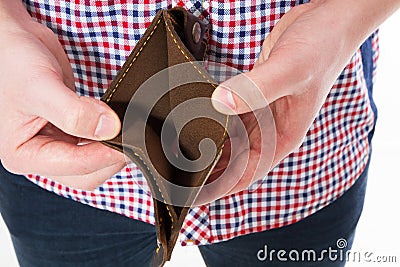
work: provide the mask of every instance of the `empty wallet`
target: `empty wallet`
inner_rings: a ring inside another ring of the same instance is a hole
[[[152,266],[162,266],[169,260],[185,218],[199,191],[205,183],[221,154],[226,137],[229,117],[218,112],[212,107],[211,96],[217,85],[199,61],[203,60],[206,52],[208,26],[192,14],[181,8],[174,8],[159,11],[146,31],[111,84],[105,95],[101,99],[117,113],[122,123],[122,131],[113,139],[101,143],[125,153],[140,169],[144,175],[153,196],[158,245],[152,261]],[[207,139],[215,144],[212,158],[200,169],[186,169],[171,163],[169,154],[195,162],[202,156],[201,141]],[[187,194],[183,194],[183,201],[173,202],[180,194],[176,188],[194,188]],[[162,141],[163,128],[168,128],[171,135],[166,143]],[[154,98],[155,91],[160,88],[163,93],[159,98]],[[186,64],[177,71],[170,68],[182,64]],[[147,82],[157,76],[157,84]],[[182,126],[182,118],[186,120]],[[197,99],[203,100],[191,103]]]

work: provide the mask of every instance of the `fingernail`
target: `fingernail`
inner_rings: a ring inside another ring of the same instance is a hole
[[[212,96],[212,102],[215,109],[220,112],[223,113],[231,115],[231,114],[235,114],[236,104],[234,100],[232,92],[228,89],[224,88],[220,86],[215,89],[215,90]]]
[[[100,117],[99,121],[94,134],[96,138],[103,140],[109,139],[113,137],[116,133],[117,129],[117,125],[116,120],[114,116],[109,114],[102,114]]]

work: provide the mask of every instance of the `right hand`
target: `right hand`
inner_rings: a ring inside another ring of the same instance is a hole
[[[126,164],[123,154],[101,144],[99,140],[111,139],[117,135],[121,126],[117,115],[105,104],[98,100],[86,97],[78,97],[74,91],[74,78],[68,59],[56,37],[50,29],[32,20],[21,4],[10,4],[17,1],[6,1],[12,6],[0,5],[0,57],[2,61],[0,68],[0,159],[5,168],[14,173],[19,174],[33,173],[43,175],[71,187],[89,190],[96,188],[118,171]],[[85,144],[80,143],[83,139]]]

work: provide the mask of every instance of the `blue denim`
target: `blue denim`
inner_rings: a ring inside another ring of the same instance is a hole
[[[0,212],[10,232],[14,247],[19,263],[23,267],[39,267],[54,266],[66,267],[149,266],[156,247],[156,232],[154,226],[113,213],[101,210],[58,196],[39,187],[28,181],[25,177],[9,173],[0,165]],[[341,197],[323,209],[297,223],[277,229],[241,236],[228,241],[198,247],[207,266],[294,266],[298,267],[307,266],[337,267],[345,265],[344,261],[332,261],[326,257],[323,262],[303,261],[299,262],[281,261],[276,257],[262,261],[256,255],[265,256],[263,251],[267,245],[268,251],[281,249],[302,251],[306,249],[314,249],[317,253],[330,247],[335,250],[337,239],[346,239],[347,245],[343,251],[350,249],[353,242],[357,223],[362,212],[367,181],[368,165],[355,184]],[[376,113],[376,108],[372,100],[372,54],[370,38],[361,47],[363,58],[364,73],[370,95],[372,107]],[[370,141],[373,135],[373,130],[370,135]]]
[[[53,266],[67,267],[78,266],[86,267],[113,266],[148,266],[157,246],[156,239],[156,231],[154,226],[113,213],[97,209],[56,195],[41,188],[29,181],[25,177],[8,173],[1,165],[0,170],[0,212],[10,232],[14,247],[20,266],[36,266],[40,267]]]
[[[372,42],[373,36],[371,36],[361,45],[360,49],[362,56],[363,71],[368,91],[369,98],[371,107],[373,111],[375,117],[374,121],[374,125],[375,125],[378,117],[378,111],[375,103],[373,97],[373,70],[374,66],[373,61],[373,55]],[[373,135],[374,135],[375,127],[374,127],[369,134],[369,141],[371,142]],[[373,33],[376,34],[378,33]]]
[[[115,267],[136,266],[149,266],[153,252],[156,248],[156,234],[154,226],[113,213],[101,210],[58,196],[39,187],[29,181],[25,177],[8,173],[0,164],[0,212],[10,231],[14,247],[20,266],[36,266],[40,267],[53,266],[67,267],[78,266],[86,267],[111,266]],[[259,261],[256,253],[267,245],[269,250],[313,249],[317,251],[330,247],[335,248],[337,239],[344,238],[348,243],[346,249],[350,248],[353,241],[356,226],[363,207],[367,178],[367,167],[364,172],[353,187],[337,200],[322,210],[292,225],[277,229],[241,236],[228,241],[199,247],[201,253],[207,266],[341,266],[345,263],[327,261],[303,264],[299,262],[277,262]]]
[[[346,252],[351,248],[353,241],[357,224],[362,212],[367,181],[368,166],[354,185],[338,199],[326,207],[312,215],[298,222],[288,226],[271,230],[240,236],[228,241],[199,247],[200,251],[207,266],[227,267],[234,266],[258,266],[295,267],[310,266],[333,267],[345,266],[346,260]],[[304,250],[311,250],[315,251],[315,260],[307,256],[301,257],[291,261],[288,254],[293,250],[297,251],[301,255]],[[347,243],[340,253],[336,243],[343,238]],[[281,259],[287,259],[287,261],[283,261],[278,258],[276,254],[278,250],[286,250],[285,255],[281,255]],[[329,251],[330,248],[339,252],[332,252],[330,259],[328,253],[321,253],[322,249]],[[269,252],[275,249],[275,255]],[[326,256],[319,260],[320,255]],[[341,252],[343,256],[341,260]]]

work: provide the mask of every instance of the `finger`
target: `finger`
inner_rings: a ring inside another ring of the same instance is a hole
[[[80,138],[73,136],[67,134],[62,131],[53,125],[49,123],[48,123],[36,134],[39,135],[48,136],[56,140],[65,142],[73,144],[78,144]]]
[[[248,134],[247,139],[251,140],[249,149],[245,146],[241,146],[239,157],[235,157],[231,159],[221,180],[227,177],[233,181],[230,182],[237,181],[231,188],[224,187],[230,190],[225,192],[227,195],[239,192],[247,188],[255,181],[265,177],[271,168],[275,153],[275,127],[273,127],[274,123],[271,121],[272,115],[261,112],[260,112],[250,114],[249,112],[246,116],[242,115],[243,120],[247,125]],[[251,126],[252,121],[257,121],[258,123]],[[242,140],[241,144],[245,144]]]
[[[246,169],[243,175],[242,176],[226,195],[234,194],[238,192],[242,191],[247,188],[256,180],[262,178],[257,176],[260,162],[260,154],[254,150],[252,150],[254,149],[250,150],[250,158],[248,161]],[[246,164],[246,162],[245,157],[240,157],[232,164],[238,165],[242,164]],[[226,174],[227,175],[234,175],[235,169],[234,167],[231,171]]]
[[[227,139],[225,142],[223,147],[221,156],[213,170],[212,173],[216,173],[226,168],[230,160],[231,154],[231,144],[230,139]]]
[[[98,142],[90,143],[86,145],[77,145],[57,140],[47,136],[38,135],[17,148],[15,152],[7,154],[5,158],[2,158],[4,164],[7,169],[14,173],[21,174],[35,173],[47,176],[62,176],[85,175],[118,163],[119,162],[126,162],[123,154],[115,150],[105,146]]]
[[[75,136],[95,140],[101,140],[110,139],[116,136],[119,132],[121,127],[119,119],[116,113],[112,110],[104,103],[95,99],[87,97],[80,97],[66,87],[62,81],[55,75],[32,85],[35,89],[29,91],[34,93],[30,96],[35,105],[32,105],[31,108],[35,114],[45,119],[66,133]]]
[[[231,139],[230,143],[234,150],[229,151],[230,154],[227,160],[228,162],[225,167],[211,174],[207,180],[206,185],[202,187],[198,196],[195,203],[198,205],[204,204],[220,198],[224,196],[235,186],[245,173],[246,169],[247,163],[250,159],[250,149],[245,142],[242,142],[241,137],[236,137]]]
[[[228,136],[223,145],[222,152],[221,156],[213,170],[212,173],[216,173],[219,172],[227,167],[228,163],[233,159],[231,159],[232,155],[231,153],[232,145],[232,140],[237,140],[233,142],[241,143],[240,142],[241,139],[245,133],[245,127],[243,124],[244,122],[240,116],[231,116],[230,121],[227,132]]]
[[[251,71],[234,77],[219,85],[212,95],[212,101],[214,108],[220,112],[228,115],[241,114],[263,108],[278,99],[289,94],[292,86],[297,80],[295,76],[295,66],[288,64],[272,56],[268,61],[256,67]]]
[[[229,167],[221,171],[210,176],[210,180],[212,180],[212,182],[203,186],[197,198],[196,197],[195,205],[202,205],[213,201],[227,195],[231,194],[232,190],[236,188],[238,183],[242,186],[245,178],[246,182],[253,171],[254,174],[254,170],[253,170],[248,167],[255,167],[249,155],[249,151],[247,150],[242,153],[234,160],[230,163]],[[243,166],[245,166],[248,165],[244,170]]]
[[[215,181],[225,172],[226,168],[220,168],[219,170],[213,171],[209,177],[207,178],[206,183],[207,184],[211,183]],[[208,193],[207,195],[209,196]],[[202,188],[201,190],[203,190]]]
[[[83,190],[92,191],[97,188],[116,173],[120,171],[126,164],[125,162],[117,162],[117,163],[89,174],[81,176],[60,176],[48,177],[55,181],[71,188],[79,189]]]

